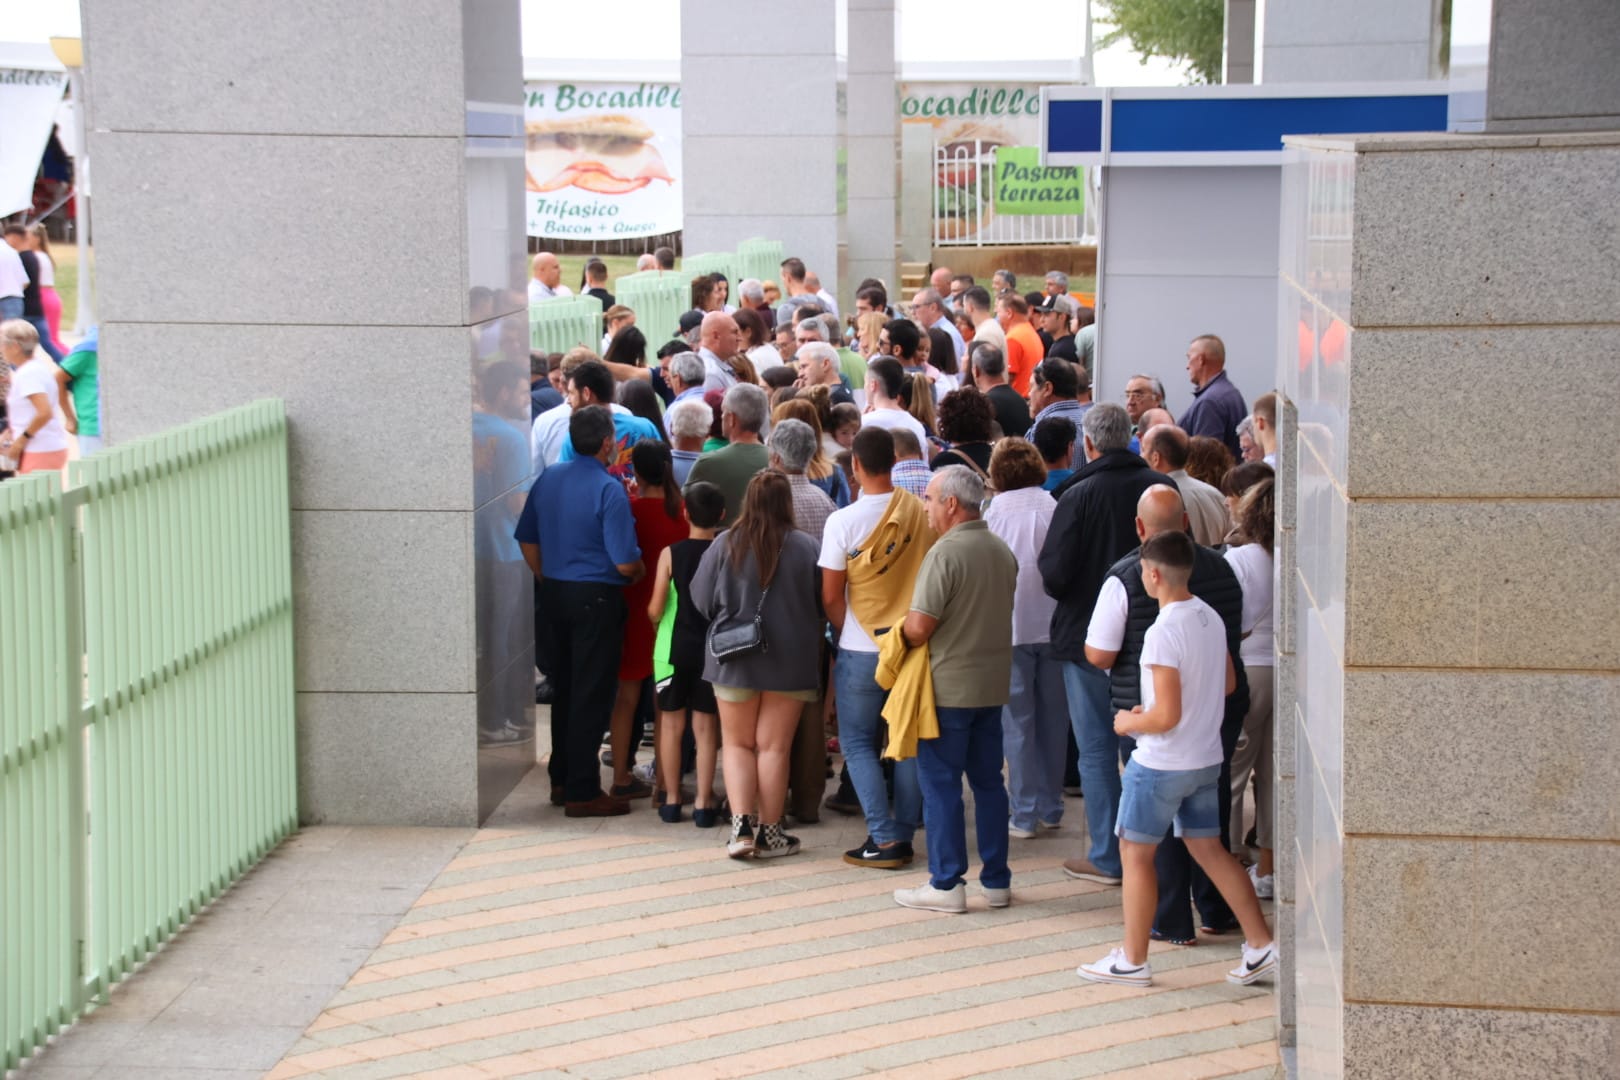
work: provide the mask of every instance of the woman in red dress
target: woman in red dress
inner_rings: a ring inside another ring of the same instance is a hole
[[[614,774],[611,794],[635,799],[652,795],[652,787],[631,775],[631,724],[644,682],[653,676],[653,652],[657,629],[647,618],[633,617],[648,608],[654,581],[650,574],[625,589],[626,609],[633,614],[626,620],[619,668],[617,694],[611,720],[610,735]],[[664,549],[687,538],[689,530],[678,485],[674,481],[671,449],[667,443],[644,438],[631,449],[631,464],[636,486],[631,502],[642,560],[655,566]]]

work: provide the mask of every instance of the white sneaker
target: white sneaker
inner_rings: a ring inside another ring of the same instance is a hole
[[[1038,829],[1024,829],[1010,823],[1007,830],[1010,837],[1021,839],[1031,839],[1036,837]]]
[[[955,914],[965,913],[967,909],[965,884],[959,883],[951,890],[938,890],[926,881],[918,888],[895,890],[893,896],[898,905],[910,908]]]
[[[1274,975],[1277,964],[1275,943],[1269,944],[1260,949],[1252,949],[1246,941],[1243,946],[1243,961],[1239,966],[1228,973],[1227,980],[1235,984],[1248,985],[1262,978]]]
[[[1076,971],[1077,976],[1087,981],[1141,987],[1151,986],[1151,971],[1147,962],[1139,966],[1130,964],[1122,948],[1115,948],[1105,957],[1092,963],[1080,966]]]
[[[1049,822],[1044,820],[1038,820],[1037,827],[1040,830],[1053,831],[1059,831],[1062,827],[1061,819],[1061,820]]]
[[[995,888],[981,885],[982,890],[986,897],[990,908],[1005,908],[1010,905],[1011,895],[1011,888]]]
[[[1274,875],[1259,875],[1257,865],[1251,865],[1247,870],[1258,899],[1265,900],[1274,900]]]
[[[651,785],[655,780],[655,762],[635,764],[631,769],[633,777],[643,783]]]

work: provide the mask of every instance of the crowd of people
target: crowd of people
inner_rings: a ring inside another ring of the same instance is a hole
[[[823,810],[864,816],[867,836],[844,860],[885,871],[912,865],[916,830],[927,829],[927,880],[894,893],[897,904],[951,914],[969,910],[964,778],[972,793],[982,901],[994,909],[1011,903],[1010,844],[1063,828],[1068,798],[1084,800],[1082,849],[1062,867],[1069,877],[1123,889],[1125,942],[1078,973],[1089,980],[1147,986],[1149,941],[1195,944],[1198,934],[1243,934],[1243,962],[1228,977],[1243,984],[1272,975],[1276,952],[1258,901],[1272,892],[1272,564],[1277,397],[1263,393],[1251,408],[1226,375],[1222,339],[1203,334],[1186,351],[1194,404],[1175,419],[1158,375],[1133,375],[1120,402],[1094,402],[1095,324],[1060,271],[1027,296],[1004,270],[987,287],[942,267],[902,306],[879,280],[862,281],[847,319],[801,260],[786,259],[776,283],[698,274],[679,327],[637,329],[632,310],[609,304],[605,347],[532,358],[531,483],[514,536],[536,584],[537,695],[551,703],[551,801],[571,817],[618,816],[648,798],[664,822],[726,829],[726,854],[743,860],[792,856]],[[640,724],[652,724],[653,762],[634,765]],[[1256,791],[1253,832],[1243,830],[1249,785]],[[554,256],[534,261],[554,288]]]
[[[71,438],[77,438],[80,457],[95,453],[101,446],[99,421],[98,332],[94,329],[70,349],[64,347],[61,336],[62,303],[55,287],[55,267],[45,226],[10,224],[3,229],[5,244],[0,246],[0,479],[14,474],[61,470],[69,459]]]

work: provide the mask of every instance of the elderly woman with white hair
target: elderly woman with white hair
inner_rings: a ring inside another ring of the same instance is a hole
[[[61,470],[68,460],[68,433],[77,428],[72,401],[56,364],[39,352],[39,333],[27,320],[13,319],[0,322],[0,358],[11,370],[9,389],[6,393],[7,430],[0,456],[6,461],[17,461],[17,473]]]
[[[709,436],[714,414],[708,404],[700,396],[692,399],[678,400],[667,410],[664,418],[672,445],[673,471],[677,487],[684,487],[691,469],[701,456],[704,443]]]

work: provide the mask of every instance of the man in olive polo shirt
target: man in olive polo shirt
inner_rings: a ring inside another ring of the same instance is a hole
[[[919,568],[910,611],[900,630],[909,645],[928,644],[939,736],[918,741],[918,768],[927,831],[930,880],[917,888],[897,890],[894,897],[901,906],[952,913],[966,912],[965,874],[968,869],[962,779],[965,774],[974,794],[981,883],[990,907],[1006,907],[1010,901],[1010,871],[1008,867],[1008,798],[1003,781],[1002,706],[1008,702],[1012,659],[1012,607],[1017,575],[1016,559],[1003,541],[990,531],[980,515],[986,492],[980,476],[962,465],[936,470],[924,496],[929,523],[939,537]]]

